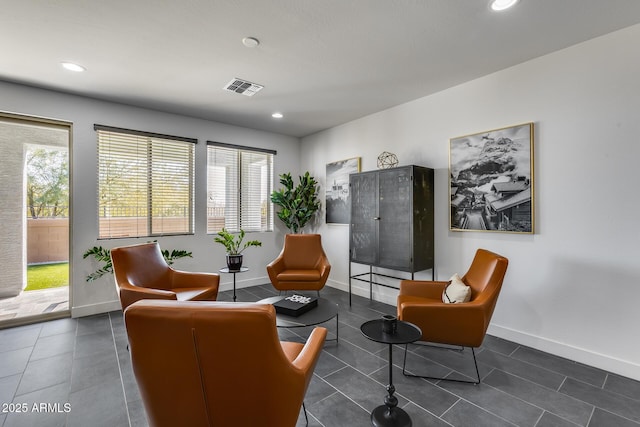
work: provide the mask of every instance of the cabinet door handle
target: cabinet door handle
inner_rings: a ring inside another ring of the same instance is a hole
[[[373,217],[374,220],[379,220],[382,218],[378,217]]]

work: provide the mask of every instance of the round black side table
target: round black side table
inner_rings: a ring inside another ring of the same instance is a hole
[[[389,383],[386,389],[388,393],[384,400],[385,404],[377,407],[371,412],[371,421],[373,426],[380,427],[412,427],[412,422],[408,414],[401,408],[397,408],[398,400],[394,395],[395,391],[392,370],[393,366],[392,357],[392,348],[394,344],[407,344],[416,341],[422,336],[422,332],[417,326],[405,321],[397,320],[396,332],[390,334],[383,331],[383,319],[376,319],[363,323],[360,328],[365,337],[373,341],[388,344],[389,352],[388,360],[389,372]]]
[[[242,267],[238,270],[231,270],[230,271],[228,267],[226,267],[219,270],[220,273],[232,273],[233,275],[233,300],[235,303],[236,299],[236,274],[244,272],[249,271],[249,267]]]

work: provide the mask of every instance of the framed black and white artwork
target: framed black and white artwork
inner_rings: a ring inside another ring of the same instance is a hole
[[[533,152],[534,130],[533,123],[526,123],[450,139],[449,156],[450,204],[450,231],[486,231],[534,234],[534,207]]]
[[[326,164],[326,223],[341,224],[348,224],[350,219],[349,216],[350,203],[349,194],[349,174],[360,172],[360,157],[356,157],[330,163]]]

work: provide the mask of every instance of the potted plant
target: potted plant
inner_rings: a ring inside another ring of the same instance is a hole
[[[320,207],[320,202],[318,198],[319,189],[318,184],[314,177],[307,171],[304,176],[299,176],[299,183],[294,189],[294,183],[290,173],[280,175],[280,183],[285,187],[271,193],[271,201],[281,208],[277,215],[293,233],[297,233],[313,218]]]
[[[238,271],[242,268],[243,257],[242,252],[247,248],[251,246],[262,246],[261,242],[257,240],[248,241],[243,243],[243,240],[245,236],[245,231],[241,229],[237,236],[229,232],[224,228],[219,232],[217,233],[217,237],[214,238],[215,242],[222,244],[225,248],[227,252],[226,258],[229,271]]]

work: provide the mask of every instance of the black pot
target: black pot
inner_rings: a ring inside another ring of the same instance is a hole
[[[226,260],[229,271],[240,271],[243,261],[243,256],[242,254],[238,254],[230,255],[232,254],[227,254],[226,256]]]

